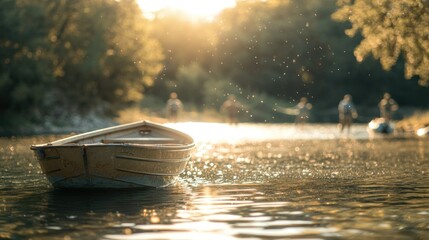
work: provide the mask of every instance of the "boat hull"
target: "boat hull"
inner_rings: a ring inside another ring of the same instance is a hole
[[[130,138],[121,138],[121,141],[104,138],[108,144],[101,141],[93,143],[86,138],[78,141],[84,141],[84,144],[77,142],[69,142],[58,144],[50,144],[36,145],[31,148],[34,152],[38,160],[42,170],[54,188],[130,188],[153,187],[163,187],[174,183],[178,177],[184,170],[194,148],[193,140],[186,135],[185,136],[183,144],[168,144],[148,143],[147,139],[137,138],[133,138],[135,142],[131,142]],[[181,134],[173,129],[173,134]],[[144,129],[147,129],[146,123],[144,123]],[[144,144],[137,142],[144,140]],[[158,133],[153,129],[155,135]],[[124,139],[129,142],[123,142]],[[162,129],[165,133],[165,128]]]
[[[143,187],[161,187],[166,186],[174,182],[179,174],[185,169],[187,162],[190,158],[190,149],[182,148],[175,149],[151,148],[121,145],[113,146],[93,145],[95,146],[59,147],[47,147],[39,148],[37,152],[39,163],[43,171],[53,186],[57,188],[120,188]]]
[[[428,136],[429,136],[429,126],[428,126],[421,128],[416,131],[417,136],[421,137]]]
[[[374,119],[369,123],[367,128],[369,133],[376,134],[390,134],[394,132],[394,128],[392,124],[384,119],[382,118],[378,118]]]

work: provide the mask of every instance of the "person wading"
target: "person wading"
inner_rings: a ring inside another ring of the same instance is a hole
[[[350,129],[354,118],[355,119],[356,119],[358,115],[355,107],[352,101],[352,97],[350,94],[346,94],[340,102],[338,106],[339,116],[340,131],[343,132],[344,128],[347,128],[347,132],[350,133]]]

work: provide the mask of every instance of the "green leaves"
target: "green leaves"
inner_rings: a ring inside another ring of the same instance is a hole
[[[128,103],[140,101],[145,87],[150,85],[161,69],[161,62],[163,58],[159,44],[149,36],[147,23],[135,1],[95,0],[58,1],[42,0],[38,1],[26,0],[6,0],[0,2],[0,26],[2,30],[0,37],[0,73],[0,88],[2,92],[0,99],[0,114],[11,113],[15,115],[28,114],[28,109],[43,113],[39,116],[58,118],[58,114],[67,116],[70,110],[80,114],[97,109],[105,113],[114,113]]]
[[[405,77],[409,79],[416,75],[420,78],[419,83],[422,85],[429,85],[429,30],[428,26],[429,18],[429,2],[424,0],[357,0],[353,1],[338,1],[339,10],[332,15],[333,19],[339,21],[350,21],[352,27],[346,31],[347,36],[353,37],[359,32],[363,37],[363,39],[356,48],[354,53],[358,62],[360,62],[369,55],[379,60],[385,70],[390,70],[392,66],[398,62],[398,58],[402,55],[405,60]]]

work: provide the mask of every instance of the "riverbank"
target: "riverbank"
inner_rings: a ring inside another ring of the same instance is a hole
[[[15,136],[36,135],[80,133],[90,131],[115,125],[145,120],[163,124],[169,122],[162,110],[155,110],[150,108],[132,107],[123,110],[118,113],[116,117],[112,117],[100,116],[100,114],[94,113],[87,114],[83,116],[75,114],[70,114],[66,117],[58,118],[47,118],[41,123],[33,123],[17,124],[18,127],[13,128],[0,125],[0,136],[6,137]],[[411,108],[402,108],[400,114],[401,120],[395,121],[395,126],[397,130],[404,133],[415,134],[417,130],[429,124],[429,110],[418,110]],[[214,109],[207,109],[202,111],[192,110],[187,110],[181,113],[179,117],[179,122],[214,122],[218,123],[227,122],[226,117],[218,111]],[[326,121],[314,121],[318,114],[321,115],[322,110],[311,114],[317,115],[310,119],[310,124],[329,123],[336,123],[337,113],[336,108],[328,111],[323,111],[324,116],[331,117],[327,119],[317,118]],[[251,123],[293,123],[293,116],[283,116],[283,122],[278,119],[268,119],[264,121],[249,121],[249,119],[241,119],[242,122]],[[376,112],[368,113],[361,109],[362,114],[356,123],[366,124],[372,119],[371,116],[377,116]]]

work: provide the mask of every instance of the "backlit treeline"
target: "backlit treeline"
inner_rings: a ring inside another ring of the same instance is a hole
[[[164,11],[157,13],[153,19],[145,19],[135,0],[37,0],[2,0],[0,4],[0,112],[2,125],[18,124],[22,121],[43,121],[47,118],[65,118],[69,115],[91,112],[112,116],[119,110],[131,104],[141,102],[144,96],[151,96],[161,102],[165,101],[171,91],[176,91],[187,106],[199,110],[207,108],[218,109],[228,94],[235,94],[240,101],[244,102],[254,121],[265,120],[282,121],[266,117],[274,113],[275,105],[296,104],[297,100],[304,96],[314,103],[314,112],[335,106],[345,93],[351,93],[357,105],[374,106],[384,91],[390,92],[401,105],[429,106],[429,90],[416,84],[418,79],[422,85],[427,84],[428,70],[428,1],[420,0],[377,1],[373,0],[340,1],[332,0],[322,1],[240,0],[235,8],[225,10],[212,22],[195,22],[177,13]]]
[[[150,85],[161,69],[163,56],[158,42],[148,36],[147,25],[135,1],[89,0],[70,1],[64,0],[53,1],[47,0],[6,0],[0,2],[0,22],[1,26],[0,45],[1,49],[0,62],[0,115],[9,116],[1,121],[14,120],[23,114],[36,121],[51,116],[63,116],[68,114],[83,114],[94,109],[103,113],[112,113],[122,107],[124,103],[141,100],[144,88]]]

